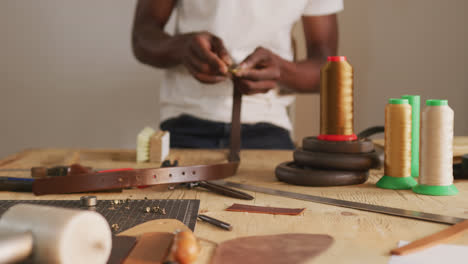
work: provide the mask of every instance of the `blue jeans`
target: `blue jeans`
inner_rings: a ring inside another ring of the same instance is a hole
[[[228,148],[230,139],[230,129],[231,125],[227,123],[217,122],[200,119],[189,115],[184,114],[178,117],[166,120],[160,124],[161,130],[165,130],[170,132],[170,146],[176,148],[203,148],[207,149]],[[241,147],[244,149],[294,149],[294,145],[290,137],[289,131],[280,127],[267,123],[257,123],[255,124],[242,124],[241,133]]]

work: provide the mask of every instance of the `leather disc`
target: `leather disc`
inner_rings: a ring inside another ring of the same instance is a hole
[[[362,139],[351,141],[330,141],[320,140],[315,137],[305,137],[303,140],[303,149],[309,151],[319,152],[340,153],[365,153],[374,151],[374,145],[372,141],[368,139]]]
[[[318,152],[306,151],[300,148],[298,148],[293,154],[295,162],[300,165],[321,169],[342,170],[348,170],[359,171],[368,170],[372,168],[378,168],[380,164],[379,158],[378,154],[374,151],[366,153],[338,153]]]
[[[295,185],[310,186],[337,186],[359,184],[364,183],[368,178],[368,171],[351,171],[329,170],[314,169],[298,165],[293,162],[284,162],[277,166],[275,170],[276,177],[281,181]]]

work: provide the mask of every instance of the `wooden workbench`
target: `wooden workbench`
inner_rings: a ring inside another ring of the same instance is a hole
[[[254,192],[255,200],[247,201],[220,196],[200,189],[188,190],[159,190],[155,188],[125,190],[121,193],[97,193],[98,199],[126,199],[131,195],[133,199],[201,199],[200,212],[228,222],[234,226],[234,230],[230,232],[222,230],[202,222],[197,223],[195,233],[198,237],[217,242],[244,236],[286,233],[299,233],[328,234],[334,237],[335,243],[323,254],[309,263],[388,263],[390,249],[394,248],[399,240],[414,240],[448,227],[444,225],[325,205],[279,197]],[[335,198],[340,199],[468,218],[468,181],[459,180],[454,183],[461,193],[457,196],[439,197],[418,195],[409,190],[398,191],[378,189],[374,186],[383,171],[372,171],[369,179],[365,184],[341,187],[322,187],[318,188],[294,186],[278,182],[274,175],[274,167],[281,162],[292,159],[292,151],[274,151],[244,150],[241,154],[241,165],[237,175],[229,180],[255,185],[289,191]],[[135,151],[123,150],[83,150],[61,149],[33,149],[14,154],[0,161],[0,168],[29,168],[33,166],[49,166],[70,164],[76,162],[96,168],[142,167],[157,167],[159,164],[135,164]],[[171,150],[170,158],[179,160],[181,165],[218,163],[224,160],[225,152],[221,151],[193,150]],[[277,216],[262,214],[254,214],[224,211],[234,203],[240,203],[279,207],[306,208],[303,214],[298,216]],[[31,194],[21,193],[0,192],[0,199],[78,199],[83,194],[73,195],[50,195],[37,197]],[[204,242],[203,257],[199,262],[207,263],[212,250]],[[468,245],[468,234],[453,241],[454,244]],[[22,172],[8,172],[0,176],[27,176]]]

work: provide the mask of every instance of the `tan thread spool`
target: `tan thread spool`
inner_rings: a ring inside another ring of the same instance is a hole
[[[403,178],[401,177],[411,177],[411,107],[406,99],[390,99],[390,103],[386,105],[385,112],[385,144],[384,148],[385,150],[384,173],[387,176]]]
[[[320,134],[318,138],[322,140],[340,141],[353,140],[358,139],[354,133],[353,122],[353,69],[344,56],[328,57],[328,62],[321,68],[321,95],[320,108],[321,116]]]
[[[447,186],[453,184],[453,134],[454,112],[446,103],[442,105],[427,105],[422,113],[421,132],[420,171],[419,184],[435,186]],[[428,100],[428,104],[432,101],[448,101],[442,100]]]

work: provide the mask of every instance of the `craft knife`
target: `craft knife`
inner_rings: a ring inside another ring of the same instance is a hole
[[[225,181],[214,181],[219,185],[241,189],[245,190],[273,195],[318,203],[331,205],[348,208],[396,216],[432,222],[452,225],[467,220],[467,219],[449,216],[403,209],[363,203],[342,200],[331,198],[298,193],[278,190],[262,187]]]
[[[33,177],[28,178],[12,177],[8,177],[0,176],[0,191],[23,192],[32,192],[32,188],[34,180],[38,178],[49,177],[63,177],[67,175],[70,171],[70,167],[64,166],[59,166],[50,168],[42,167],[32,167],[31,172]],[[102,170],[95,173],[105,172],[118,171],[133,170],[130,168],[123,168],[119,169]],[[121,189],[116,189],[112,190],[107,190],[113,192],[121,192]],[[88,167],[82,167],[86,169],[91,169]]]
[[[32,178],[26,178],[6,177],[0,177],[0,191],[24,192],[31,192],[32,190],[32,186],[34,179]]]

